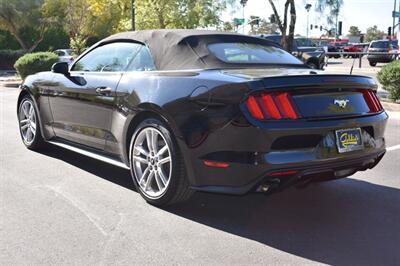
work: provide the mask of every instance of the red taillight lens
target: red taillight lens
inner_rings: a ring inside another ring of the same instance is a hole
[[[259,119],[259,120],[264,119],[264,116],[259,106],[255,97],[250,95],[246,102],[247,107],[249,111],[254,118]]]
[[[369,112],[371,113],[375,113],[380,111],[383,109],[381,104],[380,104],[379,100],[374,92],[370,90],[363,90],[361,91],[366,102],[370,110]]]
[[[282,117],[276,105],[272,96],[268,94],[261,95],[262,105],[270,118],[275,119],[281,119]]]
[[[277,102],[280,107],[280,109],[283,113],[284,117],[286,117],[290,119],[296,119],[299,117],[294,109],[293,104],[288,93],[281,93],[276,96]]]
[[[251,115],[255,118],[259,120],[266,119],[272,119],[276,120],[285,119],[297,119],[300,117],[295,107],[291,97],[287,92],[282,93],[263,93],[256,95],[250,95],[246,102],[246,105]]]

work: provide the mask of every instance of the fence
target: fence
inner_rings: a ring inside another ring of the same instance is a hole
[[[400,59],[400,52],[396,50],[396,52],[349,52],[327,52],[324,54],[328,57],[326,57],[326,63],[327,65],[330,57],[331,56],[339,55],[339,57],[344,57],[348,56],[349,57],[353,57],[354,59],[358,59],[359,63],[358,64],[359,68],[362,68],[362,58],[365,54],[366,56],[373,55],[382,56],[382,62],[385,61],[390,62],[388,61],[396,60]]]

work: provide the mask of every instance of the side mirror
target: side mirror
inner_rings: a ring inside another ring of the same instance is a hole
[[[51,70],[52,72],[62,74],[68,76],[69,74],[69,67],[67,62],[58,62],[54,64],[53,63]]]

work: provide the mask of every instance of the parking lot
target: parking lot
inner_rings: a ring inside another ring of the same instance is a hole
[[[0,265],[77,264],[82,265],[105,264],[228,264],[312,264],[316,263],[358,265],[400,265],[400,177],[399,172],[400,150],[400,113],[391,113],[386,133],[388,152],[376,168],[345,179],[315,184],[301,190],[292,188],[281,193],[268,196],[253,194],[241,197],[197,193],[192,200],[183,204],[161,209],[146,204],[134,189],[129,172],[59,148],[51,147],[41,153],[26,150],[20,139],[16,117],[16,101],[19,89],[0,86],[0,207]],[[335,67],[342,71],[347,68],[349,60],[342,63],[332,64],[327,68],[333,72]]]

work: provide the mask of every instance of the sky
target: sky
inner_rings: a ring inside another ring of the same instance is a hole
[[[377,25],[379,29],[386,33],[389,26],[392,26],[392,12],[395,0],[343,0],[344,4],[340,12],[339,21],[343,21],[343,33],[347,35],[350,26],[358,26],[360,30],[364,33],[369,26]],[[309,3],[313,6],[310,11],[309,16],[309,24],[326,26],[326,16],[324,16],[315,11],[315,4],[316,0],[295,0],[296,4],[297,19],[295,33],[305,36],[307,31],[307,13],[305,9],[305,4]],[[259,16],[263,18],[268,18],[273,12],[268,0],[248,0],[245,10],[245,15],[246,19],[251,15]],[[228,10],[223,14],[222,19],[224,21],[229,21],[236,17],[242,17],[242,9],[239,4],[236,8],[232,8]],[[274,0],[279,13],[283,11],[285,0]],[[310,30],[310,36],[319,37],[321,33],[320,33],[319,29]],[[399,4],[400,0],[397,0],[397,11],[399,8]]]

